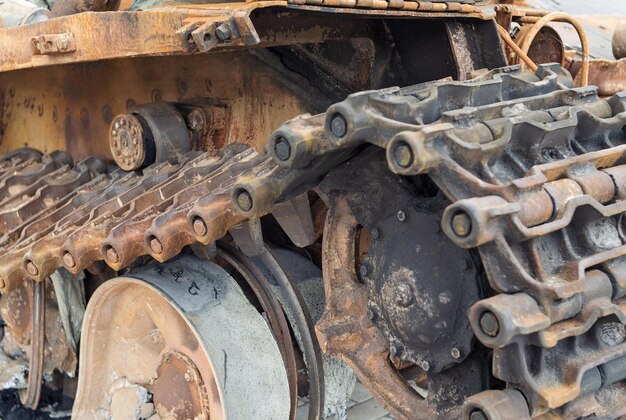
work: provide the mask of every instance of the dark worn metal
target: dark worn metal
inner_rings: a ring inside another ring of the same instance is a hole
[[[471,351],[473,335],[470,325],[464,314],[479,297],[476,268],[469,252],[458,247],[445,236],[440,227],[443,210],[450,204],[436,189],[432,191],[421,179],[403,179],[391,173],[386,167],[383,150],[368,149],[345,165],[336,167],[319,186],[324,192],[347,191],[346,199],[360,226],[370,232],[371,240],[366,256],[360,263],[360,280],[368,286],[368,310],[374,324],[384,335],[394,357],[421,366],[425,371],[439,372],[462,361]],[[457,358],[452,355],[454,348]]]
[[[397,174],[408,176],[427,174],[452,203],[444,211],[441,226],[444,233],[461,248],[477,248],[494,296],[476,302],[468,312],[474,335],[494,353],[493,375],[524,393],[525,406],[518,399],[501,413],[489,392],[471,398],[490,417],[514,413],[516,418],[550,413],[564,417],[589,415],[581,402],[592,392],[609,399],[599,413],[610,417],[624,414],[618,403],[625,396],[612,384],[623,375],[611,367],[626,355],[623,330],[626,319],[621,302],[624,289],[622,267],[626,251],[622,230],[624,163],[626,108],[624,94],[601,100],[595,88],[566,88],[572,80],[561,79],[558,67],[540,66],[536,78],[516,72],[514,68],[492,71],[469,83],[441,82],[401,89],[390,89],[353,95],[344,102],[331,106],[325,114],[292,120],[276,131],[295,152],[291,161],[276,161],[279,165],[300,167],[304,161],[369,143],[386,149],[388,167]],[[396,306],[411,307],[413,284],[402,285],[381,279],[381,287],[392,287]],[[322,336],[344,321],[345,315],[330,311],[319,326]],[[354,350],[327,338],[325,348],[354,360]],[[339,115],[345,118],[347,129],[341,138],[334,135],[331,122]],[[396,220],[406,224],[415,216],[403,209],[404,216]],[[372,271],[371,264],[360,268],[365,282]],[[409,316],[399,320],[410,326],[421,318]],[[377,225],[378,242],[382,241],[386,230]],[[326,248],[329,256],[338,252],[336,243]],[[346,275],[328,271],[330,281]],[[340,265],[349,267],[355,259],[345,258]],[[368,383],[375,395],[381,396],[376,384]],[[383,326],[398,325],[386,319]],[[611,381],[602,373],[612,371]],[[398,345],[389,347],[399,355]]]

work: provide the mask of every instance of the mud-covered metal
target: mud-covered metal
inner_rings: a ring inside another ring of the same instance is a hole
[[[624,95],[601,100],[595,88],[568,88],[572,82],[558,77],[559,67],[541,66],[536,76],[519,73],[515,68],[499,69],[468,83],[441,82],[401,89],[394,88],[357,94],[331,107],[325,114],[295,119],[276,131],[269,144],[278,165],[304,168],[309,160],[370,143],[385,149],[388,169],[401,176],[427,174],[452,203],[444,211],[440,228],[458,247],[478,249],[494,296],[476,302],[468,312],[474,335],[494,352],[493,375],[522,392],[528,406],[520,406],[518,399],[511,403],[518,417],[533,416],[548,412],[568,418],[592,414],[607,416],[623,415],[623,392],[617,383],[626,377],[621,367],[625,355],[622,264],[626,249],[622,233],[624,177],[623,173],[626,116]],[[353,359],[358,346],[347,347],[329,340],[325,350]],[[331,307],[319,327],[321,333],[346,318]],[[473,406],[496,411],[498,405],[487,401],[492,394],[479,394],[471,399]],[[604,397],[602,407],[590,408],[577,402],[595,393]],[[276,153],[277,140],[289,144],[292,152],[287,160]],[[329,283],[346,275],[328,271]],[[337,255],[336,243],[326,248],[328,256]],[[378,397],[377,383],[369,383]]]

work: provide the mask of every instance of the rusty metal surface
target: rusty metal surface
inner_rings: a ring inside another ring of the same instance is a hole
[[[138,418],[137,396],[128,403],[121,398],[128,392],[143,395],[143,401],[150,400],[160,418],[175,418],[220,419],[228,417],[243,418],[287,418],[289,411],[289,392],[282,358],[265,319],[250,303],[237,283],[226,271],[210,261],[188,255],[183,255],[164,264],[155,262],[130,272],[128,277],[119,277],[104,283],[96,292],[88,304],[85,316],[85,335],[81,343],[81,360],[77,399],[73,409],[73,417],[90,418],[101,416]]]
[[[125,267],[141,255],[151,254],[161,262],[179,253],[183,246],[199,241],[206,244],[220,238],[233,226],[244,219],[232,210],[230,202],[231,189],[237,177],[242,171],[267,159],[250,149],[232,148],[218,158],[192,151],[178,164],[163,163],[146,170],[143,175],[132,173],[124,174],[117,170],[107,173],[95,173],[83,182],[84,186],[75,185],[50,201],[34,196],[30,199],[36,210],[22,215],[23,228],[5,228],[3,232],[4,248],[2,277],[6,291],[28,277],[41,281],[59,267],[64,266],[72,273],[80,272],[97,260],[104,260],[116,270]],[[194,231],[191,220],[205,220],[206,229],[199,233]],[[5,212],[5,220],[16,212]]]
[[[446,82],[357,94],[331,107],[325,114],[292,120],[276,131],[269,144],[277,164],[286,167],[306,167],[306,161],[369,143],[385,149],[390,171],[405,176],[428,175],[452,203],[443,214],[441,226],[446,235],[460,247],[478,249],[494,296],[475,302],[468,314],[475,334],[494,354],[493,375],[520,390],[529,406],[520,405],[518,396],[478,394],[466,406],[495,411],[499,397],[521,417],[549,413],[567,418],[590,414],[577,399],[597,392],[612,396],[600,413],[609,416],[623,415],[623,395],[612,384],[626,378],[622,363],[626,355],[621,272],[625,251],[622,238],[624,134],[626,115],[623,94],[601,100],[595,88],[564,89],[557,76],[559,69],[540,65],[536,80],[510,69],[494,71],[466,84]],[[342,299],[328,306],[325,318],[318,326],[326,350],[353,360],[366,346],[363,342],[347,344],[350,331],[368,331],[365,302],[368,294],[347,270],[352,271],[355,225],[353,220],[351,230],[328,225],[325,232],[343,232],[336,242],[325,247],[326,277],[328,300],[343,287]],[[276,153],[277,138],[289,144],[293,155],[282,159]],[[354,369],[369,369],[374,357],[362,359]],[[347,320],[362,319],[362,325],[343,328]],[[334,326],[339,333],[336,341],[325,338]],[[376,396],[380,397],[379,383],[368,383]],[[347,318],[340,305],[355,308]],[[575,336],[578,341],[574,353],[568,345]],[[387,398],[401,395],[401,385]],[[379,380],[381,370],[369,377]]]
[[[340,358],[350,365],[372,394],[393,414],[401,418],[433,418],[436,414],[410,385],[405,381],[389,359],[389,351],[386,339],[368,316],[367,298],[368,300],[367,286],[358,281],[355,269],[355,241],[358,224],[350,209],[345,197],[339,196],[333,199],[327,218],[323,247],[324,253],[325,309],[324,314],[317,324],[316,329],[322,350]]]
[[[285,43],[285,37],[311,36],[310,33],[272,31],[268,33],[258,32],[250,16],[257,9],[269,9],[279,17],[279,12],[287,10],[288,2],[276,0],[233,3],[224,3],[157,8],[144,11],[127,11],[72,14],[24,26],[2,29],[0,40],[0,72],[35,67],[109,59],[161,55],[185,55],[196,51],[205,52],[216,49],[229,49],[254,46],[267,46]],[[344,2],[328,4],[315,2],[307,3],[296,2],[290,10],[316,10],[331,14],[336,11],[340,13],[425,18],[470,16],[476,18],[487,19],[481,10],[472,5],[453,2],[439,3],[384,0],[351,5]],[[96,27],[106,27],[107,31],[93,32]],[[318,30],[316,35],[324,37],[324,32]],[[60,1],[56,4],[72,3]]]
[[[591,59],[589,63],[589,83],[598,87],[599,94],[606,97],[614,95],[621,92],[626,91],[626,58],[618,60]],[[580,74],[581,62],[577,60],[569,65],[569,69],[576,81],[580,79]]]
[[[303,98],[286,87],[280,80],[280,75],[257,58],[246,52],[179,57],[144,58],[130,60],[120,60],[52,67],[0,74],[2,97],[0,152],[4,154],[27,145],[47,153],[64,149],[76,159],[94,156],[112,160],[109,144],[110,127],[114,117],[140,105],[163,101],[191,104],[206,110],[208,124],[196,138],[194,147],[214,154],[228,142],[246,143],[261,151],[271,131],[286,119],[319,108],[310,104],[316,97]],[[198,102],[197,98],[212,98]],[[258,112],[266,106],[268,111]],[[255,72],[245,71],[254,67]],[[112,74],[121,75],[113,79]]]

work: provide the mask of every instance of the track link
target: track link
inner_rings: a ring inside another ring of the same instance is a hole
[[[386,149],[387,166],[393,173],[404,176],[428,175],[452,203],[444,211],[441,226],[446,235],[459,247],[478,249],[494,295],[474,303],[468,314],[475,336],[493,351],[493,375],[508,384],[505,391],[490,390],[471,397],[465,405],[466,415],[482,410],[492,419],[505,412],[519,418],[549,413],[568,418],[591,415],[616,417],[625,414],[626,343],[625,338],[626,309],[624,216],[626,191],[626,95],[619,95],[606,99],[599,98],[595,87],[573,88],[559,76],[559,67],[541,66],[535,78],[511,68],[495,70],[469,82],[438,82],[401,89],[395,88],[359,93],[329,108],[325,114],[296,118],[277,130],[269,141],[275,160],[280,166],[301,168],[325,154],[370,144]],[[349,360],[352,355],[344,349],[328,348]],[[291,154],[279,153],[286,143]]]
[[[494,417],[503,407],[521,417],[550,413],[567,418],[590,415],[623,416],[626,390],[620,383],[626,376],[626,239],[624,219],[626,190],[626,95],[600,99],[595,88],[573,88],[558,66],[541,66],[535,76],[513,67],[494,70],[468,82],[439,81],[401,89],[395,88],[357,93],[320,115],[299,117],[283,125],[271,136],[266,155],[238,145],[226,148],[218,158],[199,152],[188,153],[176,163],[159,163],[139,172],[126,173],[93,158],[74,164],[63,152],[43,156],[31,150],[16,151],[0,160],[0,247],[0,285],[4,293],[27,279],[41,281],[62,266],[74,274],[100,260],[119,271],[144,254],[163,262],[178,254],[186,245],[210,244],[237,226],[272,212],[316,186],[322,177],[369,145],[385,149],[389,171],[402,176],[428,175],[451,202],[443,214],[442,230],[458,247],[478,249],[494,295],[473,304],[468,315],[475,336],[494,353],[493,375],[507,384],[507,390],[489,390],[470,398],[465,407],[467,415],[479,409]],[[333,320],[342,314],[326,314],[324,337],[330,337]],[[348,350],[322,343],[322,347],[349,360]]]

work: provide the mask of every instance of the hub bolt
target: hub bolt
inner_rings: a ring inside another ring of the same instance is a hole
[[[142,125],[138,117],[133,114],[122,114],[115,117],[111,125],[109,136],[109,143],[112,154],[118,166],[124,170],[129,171],[135,170],[142,167],[146,158],[146,146],[145,142],[146,134]]]
[[[411,288],[409,284],[402,282],[397,285],[395,291],[395,300],[398,305],[402,307],[406,307],[410,306],[413,302],[414,298],[413,299],[413,294]]]
[[[206,117],[203,111],[198,109],[193,109],[187,116],[187,124],[190,129],[195,132],[199,132],[199,131],[203,130],[206,124]]]

